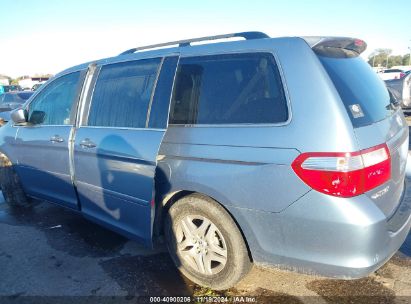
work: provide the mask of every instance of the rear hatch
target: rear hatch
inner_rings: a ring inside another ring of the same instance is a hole
[[[353,125],[358,145],[360,151],[386,143],[389,149],[391,160],[391,180],[369,191],[365,194],[389,217],[394,213],[401,200],[404,189],[405,170],[408,151],[408,127],[398,102],[395,98],[387,89],[384,82],[359,55],[365,50],[366,44],[362,40],[349,38],[334,38],[312,37],[305,39],[310,45],[323,65],[339,94]]]

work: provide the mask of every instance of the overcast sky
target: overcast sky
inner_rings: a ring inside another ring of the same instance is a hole
[[[392,48],[394,54],[406,54],[411,43],[411,0],[316,0],[306,1],[290,0],[276,1],[246,0],[226,1],[189,0],[185,1],[89,0],[0,0],[0,73],[14,77],[39,73],[56,73],[70,66],[100,58],[114,56],[127,49],[137,46],[180,39],[235,32],[256,30],[265,32],[271,36],[329,35],[334,36],[350,36],[364,39],[368,44],[366,55],[376,48]]]

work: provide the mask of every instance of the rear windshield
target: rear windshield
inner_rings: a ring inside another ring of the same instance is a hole
[[[384,119],[392,113],[393,109],[390,103],[390,95],[384,83],[365,61],[359,57],[349,58],[334,58],[318,56],[334,84],[343,102],[355,128],[369,125]]]

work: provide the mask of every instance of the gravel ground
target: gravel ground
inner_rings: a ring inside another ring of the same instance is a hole
[[[60,297],[51,303],[57,303],[65,297],[94,297],[94,299],[109,299],[113,296],[131,303],[140,296],[179,295],[197,295],[256,296],[259,303],[356,303],[360,299],[368,303],[411,303],[411,235],[397,254],[381,269],[367,278],[352,281],[336,280],[267,268],[254,267],[248,276],[233,289],[220,293],[198,287],[181,276],[176,269],[164,248],[148,250],[136,243],[83,219],[81,215],[51,204],[40,202],[35,203],[31,209],[11,209],[1,200],[0,207],[0,303],[6,300],[12,303],[20,303],[29,299],[37,301],[43,297]]]
[[[116,303],[120,302],[133,303],[140,301],[150,302],[150,298],[139,298],[139,296],[189,296],[194,295],[223,296],[258,296],[250,300],[259,303],[411,303],[411,234],[407,239],[403,246],[390,261],[375,273],[366,278],[350,281],[336,280],[267,268],[254,267],[248,276],[233,289],[220,293],[198,287],[181,276],[174,266],[164,248],[160,247],[155,250],[148,250],[139,245],[84,219],[79,214],[54,205],[42,202],[36,202],[31,209],[12,209],[6,205],[0,194],[0,303],[91,303]],[[246,298],[238,298],[238,302],[246,301]]]

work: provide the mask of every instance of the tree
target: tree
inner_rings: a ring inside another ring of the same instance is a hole
[[[381,49],[377,49],[369,55],[368,60],[369,58],[368,63],[373,67],[381,67],[390,68],[394,66],[410,65],[410,54],[391,56],[392,50],[390,49],[379,48]]]
[[[388,61],[388,67],[390,68],[394,66],[398,66],[402,65],[403,61],[403,56],[399,55],[395,56],[389,56]]]
[[[368,62],[371,66],[376,67],[383,66],[387,67],[388,66],[389,56],[391,55],[392,51],[391,49],[381,48],[377,49],[369,56],[369,58]]]

